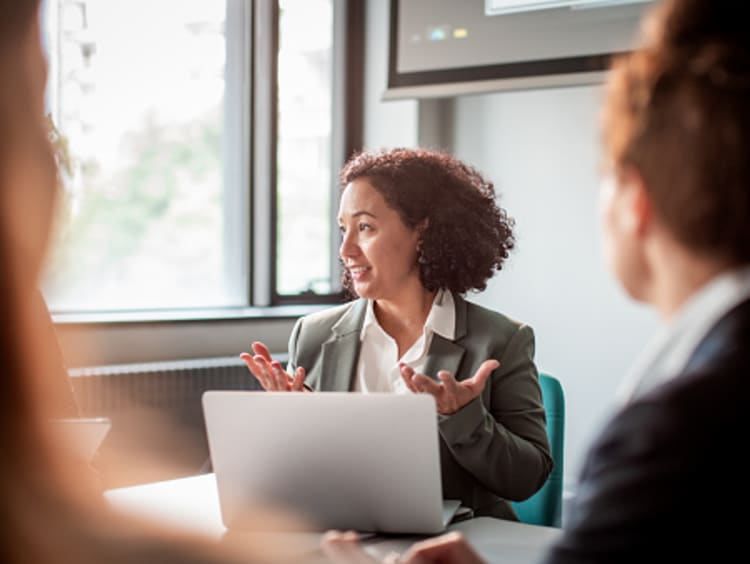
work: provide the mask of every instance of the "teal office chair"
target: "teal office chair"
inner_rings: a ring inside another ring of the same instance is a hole
[[[560,527],[562,514],[563,456],[565,408],[564,394],[560,382],[555,378],[547,374],[539,373],[539,379],[546,416],[547,430],[554,467],[547,480],[538,492],[526,500],[512,504],[521,521],[531,524]]]

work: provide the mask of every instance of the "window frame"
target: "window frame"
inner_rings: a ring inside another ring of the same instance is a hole
[[[330,199],[330,221],[333,223],[338,212],[340,193],[336,172],[343,166],[346,159],[362,147],[363,134],[364,56],[364,0],[333,0],[333,54],[332,147]],[[277,128],[278,120],[274,118],[273,123],[254,128],[262,137],[256,140],[256,146],[273,147],[271,153],[263,159],[254,158],[254,163],[268,163],[271,169],[254,176],[255,194],[270,194],[270,202],[255,200],[254,225],[262,230],[254,232],[255,256],[270,256],[275,258],[278,247],[277,228],[278,212],[277,208],[278,190],[275,174],[277,167]],[[277,76],[278,26],[278,2],[261,1],[256,2],[255,45],[255,76]],[[280,294],[277,290],[277,261],[271,259],[267,265],[268,271],[258,270],[258,263],[254,261],[253,305],[273,305],[339,303],[345,300],[343,290],[325,294],[307,293],[293,294]],[[335,284],[340,277],[341,269],[338,254],[340,236],[337,229],[332,229],[330,242],[331,254],[330,270]],[[277,117],[277,80],[267,82],[265,93],[256,87],[253,94],[265,96],[273,102],[271,115]],[[259,32],[259,28],[275,30],[273,36]],[[262,101],[254,104],[256,118],[262,105]],[[267,241],[270,248],[264,248],[260,241]],[[270,216],[272,225],[264,225]]]
[[[170,323],[243,318],[255,320],[257,310],[269,317],[278,306],[280,318],[294,317],[293,309],[303,312],[315,310],[315,305],[339,303],[345,299],[341,291],[328,294],[280,294],[276,289],[277,205],[276,165],[277,139],[278,2],[274,0],[227,0],[227,34],[239,34],[241,39],[228,48],[228,62],[233,56],[235,65],[231,80],[242,80],[241,89],[229,89],[241,93],[242,101],[233,107],[242,108],[239,116],[240,130],[226,132],[240,147],[241,156],[228,172],[232,198],[240,210],[240,218],[224,216],[234,239],[245,248],[235,278],[243,288],[246,303],[240,307],[192,308],[82,312],[52,312],[56,324],[100,326],[109,323]],[[362,147],[364,60],[364,0],[333,0],[334,34],[332,169],[330,222],[335,222],[340,192],[335,174],[349,156]],[[339,233],[331,229],[332,271],[335,280],[340,272],[338,257]],[[241,52],[236,52],[236,46],[242,44]],[[289,308],[294,305],[311,307]]]
[[[265,330],[273,329],[267,343],[272,351],[280,352],[286,349],[286,340],[280,335],[287,334],[296,318],[345,300],[343,293],[282,295],[276,291],[276,168],[278,5],[277,0],[227,0],[227,17],[241,21],[243,53],[235,53],[242,68],[242,104],[248,111],[242,113],[240,138],[243,156],[231,174],[240,174],[241,181],[232,184],[243,187],[236,196],[244,218],[233,226],[234,232],[245,247],[242,284],[246,295],[246,306],[236,307],[80,312],[51,312],[64,350],[72,352],[67,359],[69,367],[117,363],[222,356],[239,353],[237,339],[222,339],[222,335],[243,335],[242,342],[263,337]],[[340,194],[336,172],[347,158],[362,147],[363,130],[365,0],[334,0],[334,80],[331,203],[330,221],[334,222]],[[331,229],[332,273],[341,272],[338,258],[339,232]],[[216,339],[199,337],[206,329],[219,329]],[[127,352],[120,344],[125,335],[128,341]],[[143,353],[137,343],[147,344],[148,353]]]

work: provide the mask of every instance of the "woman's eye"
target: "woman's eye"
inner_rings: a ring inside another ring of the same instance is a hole
[[[360,223],[359,226],[359,231],[367,231],[372,230],[372,228],[369,224],[365,223]]]

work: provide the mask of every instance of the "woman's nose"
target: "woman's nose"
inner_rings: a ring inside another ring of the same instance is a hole
[[[342,240],[339,249],[339,253],[341,258],[351,257],[357,254],[358,248],[354,240],[353,236],[349,233],[343,233],[342,236]]]

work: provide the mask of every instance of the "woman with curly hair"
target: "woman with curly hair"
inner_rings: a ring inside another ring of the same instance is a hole
[[[747,443],[747,399],[750,394],[750,127],[750,38],[742,3],[707,0],[663,0],[655,4],[641,24],[639,45],[615,58],[606,81],[602,127],[605,178],[600,193],[600,217],[605,255],[609,267],[627,295],[650,306],[660,316],[661,326],[624,381],[615,411],[591,444],[560,536],[539,563],[556,564],[659,562],[733,562],[747,548],[747,519],[730,517],[750,502],[742,454]],[[454,532],[416,543],[397,560],[400,564],[433,563],[478,564],[485,561],[460,533]],[[357,543],[355,534],[330,532],[323,544],[336,561],[366,563],[370,560]]]
[[[502,267],[514,245],[513,222],[496,203],[493,185],[475,169],[446,154],[418,149],[398,149],[360,153],[349,160],[341,170],[342,194],[338,218],[342,236],[340,255],[344,268],[344,286],[358,300],[298,319],[290,339],[288,372],[272,358],[263,343],[253,342],[253,354],[241,354],[249,369],[267,391],[301,390],[409,393],[433,394],[438,410],[443,493],[445,498],[459,499],[476,514],[517,520],[509,500],[525,500],[543,485],[552,467],[537,371],[534,362],[534,337],[532,328],[465,300],[463,293],[484,289],[489,278]]]

